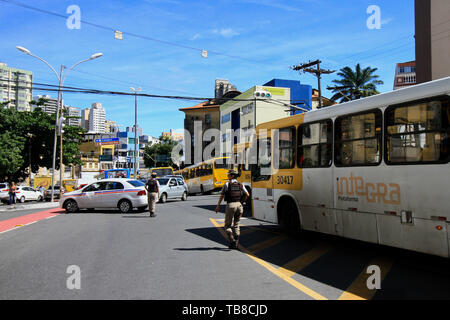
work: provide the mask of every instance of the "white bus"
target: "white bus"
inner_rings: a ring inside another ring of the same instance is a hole
[[[450,228],[450,77],[399,90],[345,103],[258,125],[253,147],[270,146],[269,162],[252,165],[252,201],[254,218],[279,224],[291,230],[309,230],[446,257],[449,257]]]

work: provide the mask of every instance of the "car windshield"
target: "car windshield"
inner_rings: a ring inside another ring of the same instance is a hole
[[[170,179],[164,178],[159,178],[161,179],[157,179],[160,185],[167,185],[169,180]]]
[[[128,180],[127,182],[134,186],[135,187],[139,187],[144,186],[146,185],[142,182],[138,180]]]

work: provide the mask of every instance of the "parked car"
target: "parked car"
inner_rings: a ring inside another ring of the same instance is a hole
[[[17,186],[16,193],[16,202],[20,202],[23,203],[26,201],[42,201],[43,199],[43,195],[37,190],[33,188],[25,186]],[[4,184],[3,182],[1,185],[0,183],[0,197],[1,201],[5,203],[9,203],[9,188],[2,188]]]
[[[159,202],[164,203],[169,199],[180,199],[184,201],[187,200],[188,193],[188,189],[187,185],[182,177],[180,176],[168,175],[170,176],[165,176],[157,179],[160,185],[160,197]]]
[[[17,202],[19,202],[23,203],[26,201],[42,201],[43,197],[40,191],[33,189],[35,188],[24,186],[18,186],[16,192],[16,196]]]
[[[1,182],[3,183],[0,183],[0,200],[5,203],[9,203],[9,183],[5,182]]]
[[[51,201],[52,191],[52,186],[50,186],[44,193],[44,199],[47,201]],[[60,199],[60,196],[61,190],[60,186],[56,185],[55,184],[54,194],[54,198],[59,199]],[[62,192],[64,195],[64,188],[62,188]]]
[[[148,205],[147,194],[144,183],[138,180],[123,178],[111,178],[99,180],[86,186],[81,189],[66,193],[65,192],[59,201],[60,207],[65,209],[69,213],[75,212],[81,209],[108,208],[117,208],[123,213],[131,212],[136,207],[140,212],[144,211]]]

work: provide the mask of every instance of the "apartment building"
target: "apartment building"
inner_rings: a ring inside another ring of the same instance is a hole
[[[0,102],[8,102],[7,107],[14,108],[19,111],[31,111],[30,101],[32,100],[32,87],[33,75],[31,71],[8,67],[6,63],[0,63]]]

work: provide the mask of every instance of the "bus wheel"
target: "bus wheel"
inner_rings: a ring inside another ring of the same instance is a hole
[[[295,203],[291,198],[287,198],[282,201],[278,207],[278,215],[279,225],[290,235],[294,235],[300,232],[301,228],[300,225],[299,214]]]

